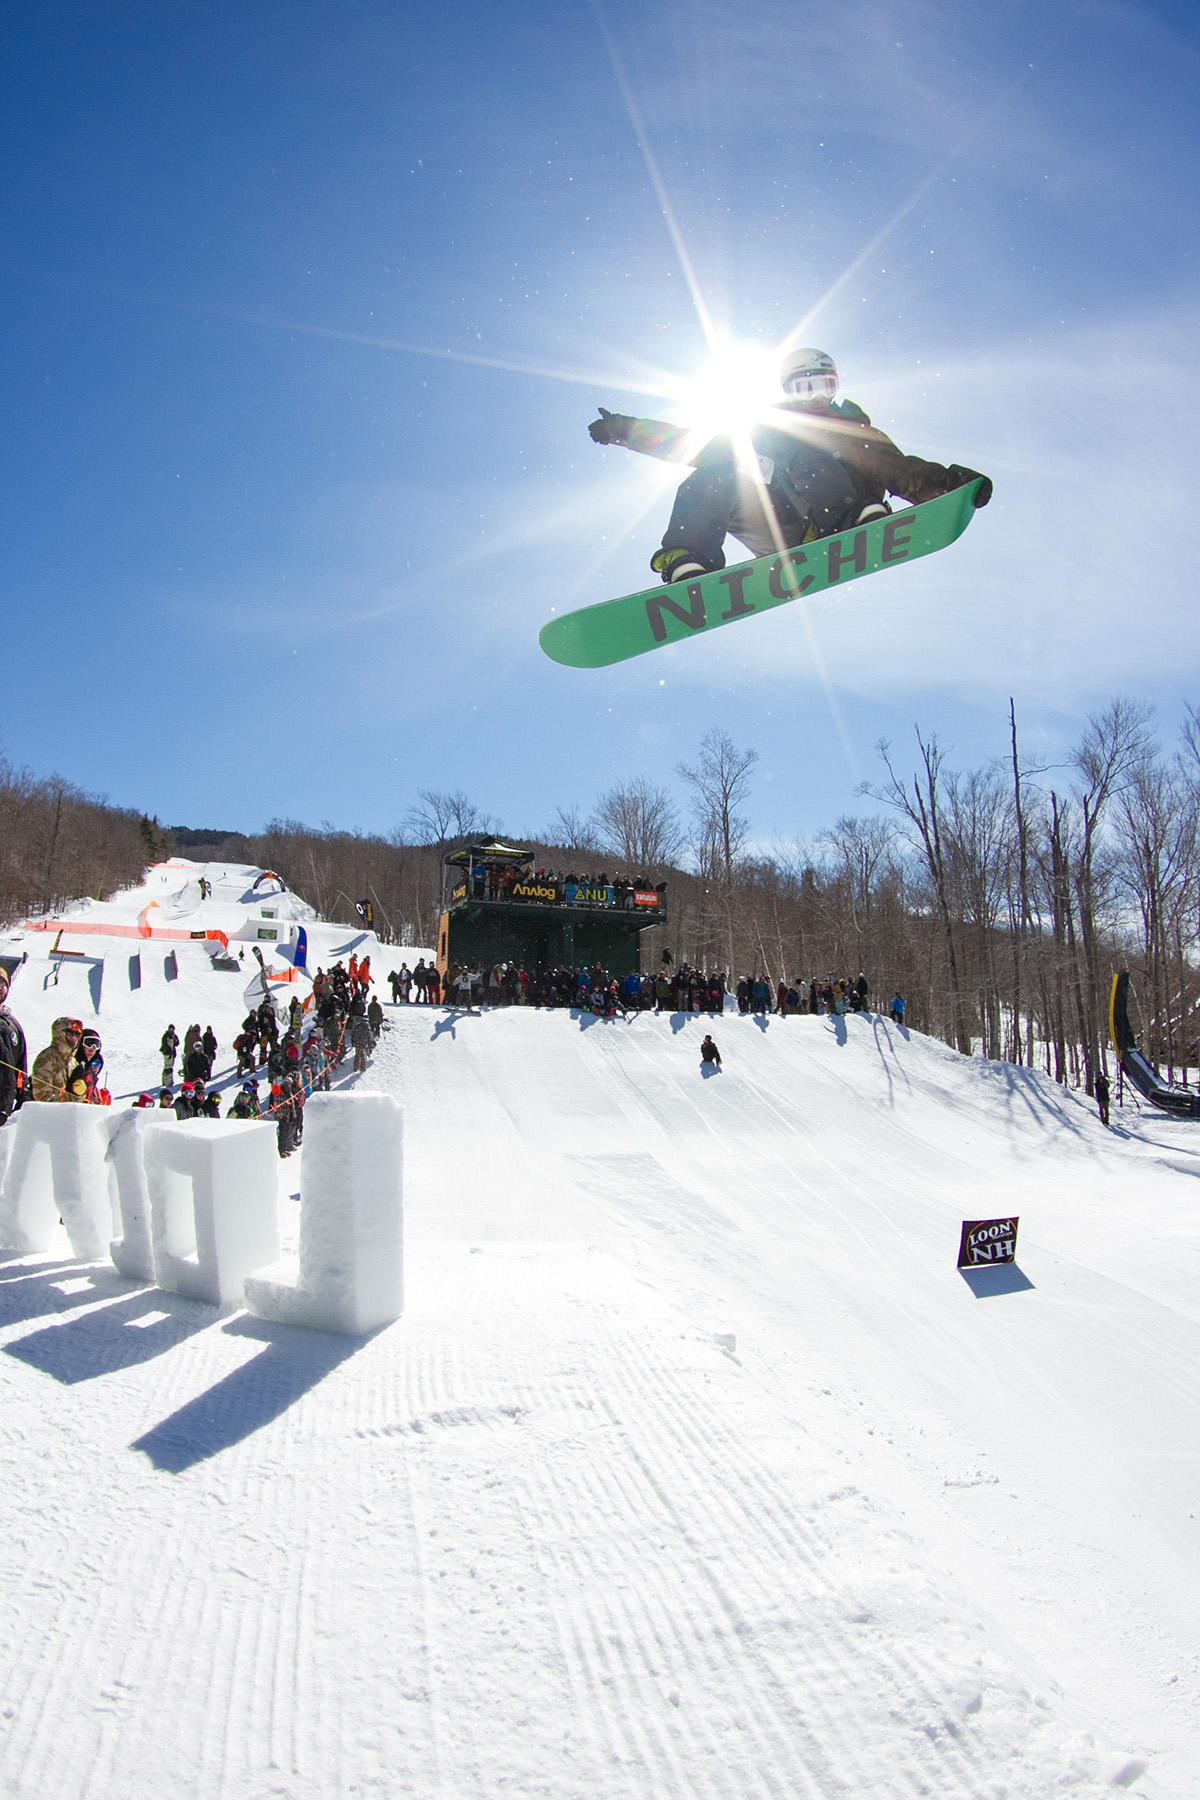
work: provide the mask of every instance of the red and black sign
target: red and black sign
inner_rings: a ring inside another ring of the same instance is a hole
[[[983,1267],[1014,1261],[1019,1219],[1015,1217],[963,1222],[957,1265],[959,1269]]]
[[[658,907],[660,903],[660,896],[656,891],[636,889],[634,895],[635,905],[641,907]]]

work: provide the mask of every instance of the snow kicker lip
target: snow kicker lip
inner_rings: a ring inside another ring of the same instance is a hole
[[[538,634],[541,647],[550,658],[566,666],[589,668],[606,666],[776,607],[945,548],[963,534],[973,514],[978,479],[939,498],[776,556],[755,559],[677,586],[660,584],[652,589],[582,608],[549,621]]]

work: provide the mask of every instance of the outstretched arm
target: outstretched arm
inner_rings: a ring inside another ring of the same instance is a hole
[[[589,424],[588,430],[594,442],[602,444],[617,444],[643,454],[663,460],[687,463],[695,462],[700,446],[693,431],[664,422],[613,413],[601,406],[600,417]]]
[[[872,427],[857,427],[849,440],[850,450],[839,448],[837,452],[845,461],[858,464],[866,474],[880,482],[888,492],[918,504],[939,496],[979,478],[977,472],[958,465],[946,466],[903,454],[886,434]],[[986,505],[991,498],[992,482],[983,476],[975,500],[975,507]]]

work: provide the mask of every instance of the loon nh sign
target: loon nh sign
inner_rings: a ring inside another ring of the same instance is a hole
[[[1015,1217],[963,1222],[957,1265],[959,1269],[989,1266],[1014,1261],[1019,1219]]]

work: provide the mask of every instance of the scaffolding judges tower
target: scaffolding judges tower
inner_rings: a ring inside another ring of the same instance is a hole
[[[577,875],[536,868],[533,852],[494,841],[467,846],[444,858],[442,908],[437,941],[437,965],[443,977],[449,964],[482,970],[507,961],[529,969],[538,966],[573,968],[598,964],[620,976],[639,970],[641,932],[666,922],[665,883],[654,886],[642,878]]]

